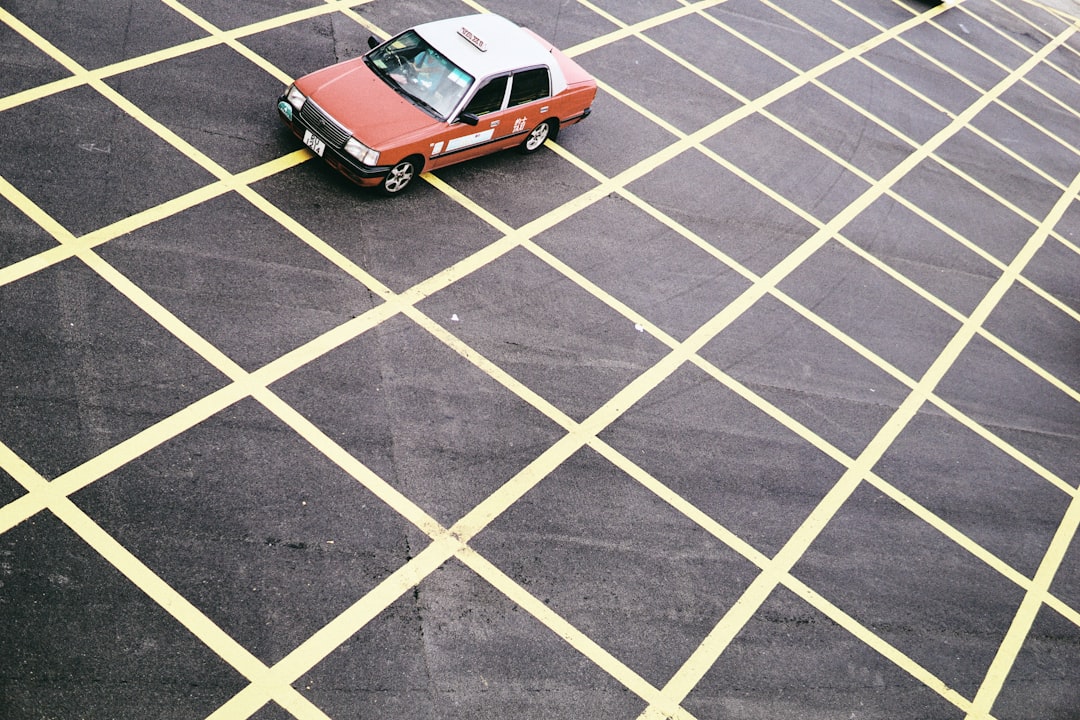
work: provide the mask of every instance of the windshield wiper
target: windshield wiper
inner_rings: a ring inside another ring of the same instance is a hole
[[[401,92],[411,101],[420,106],[438,119],[442,119],[442,117],[434,107],[418,97],[402,89]]]

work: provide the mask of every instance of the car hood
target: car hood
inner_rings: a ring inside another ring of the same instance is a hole
[[[411,136],[429,130],[439,122],[398,93],[368,67],[360,57],[331,66],[302,77],[296,81],[297,88],[342,125],[351,131],[357,139],[377,151]]]

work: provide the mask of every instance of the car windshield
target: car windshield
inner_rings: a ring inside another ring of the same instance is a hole
[[[429,44],[414,31],[410,30],[369,53],[366,60],[386,82],[441,119],[447,118],[467,92],[474,81],[473,77],[458,67]]]

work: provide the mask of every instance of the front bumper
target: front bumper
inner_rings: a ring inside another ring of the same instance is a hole
[[[306,125],[288,103],[284,94],[278,98],[277,107],[278,116],[297,138],[303,140],[306,131],[310,131],[325,143],[325,151],[322,157],[328,164],[358,185],[369,187],[379,185],[391,170],[391,166],[365,166],[323,137],[316,131]]]

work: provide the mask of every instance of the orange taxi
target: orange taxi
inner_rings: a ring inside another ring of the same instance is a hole
[[[596,81],[574,61],[529,30],[495,14],[479,14],[418,25],[385,42],[369,38],[370,51],[363,56],[330,66],[297,79],[278,100],[278,116],[311,150],[358,185],[376,187],[391,195],[404,191],[420,173],[515,146],[525,153],[534,152],[563,128],[589,116],[596,93]]]

